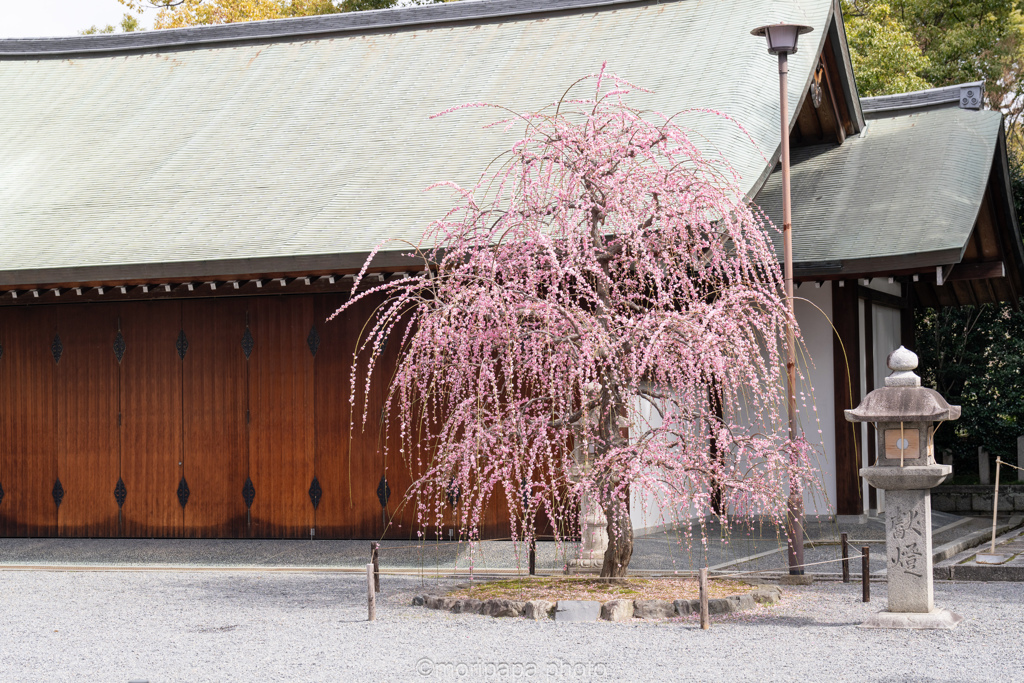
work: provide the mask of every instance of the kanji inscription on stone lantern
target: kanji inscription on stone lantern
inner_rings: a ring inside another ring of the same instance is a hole
[[[857,408],[844,411],[847,421],[874,423],[878,438],[878,457],[875,463],[860,470],[861,476],[873,486],[886,492],[885,500],[888,598],[887,611],[876,614],[861,626],[880,628],[953,628],[962,620],[960,616],[934,605],[933,590],[930,490],[952,475],[952,466],[935,463],[933,433],[942,422],[960,418],[960,406],[950,406],[938,392],[921,386],[920,377],[914,373],[918,363],[917,355],[901,346],[888,357],[888,366],[893,372],[885,381],[885,386],[869,393]]]

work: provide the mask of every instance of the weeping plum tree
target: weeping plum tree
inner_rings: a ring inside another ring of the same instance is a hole
[[[779,267],[762,220],[743,202],[728,163],[699,151],[694,132],[676,125],[672,118],[635,109],[627,101],[637,88],[603,70],[578,81],[559,102],[537,113],[508,115],[494,124],[525,129],[497,171],[488,171],[473,188],[455,187],[459,204],[425,233],[421,275],[365,288],[346,307],[367,296],[387,295],[364,330],[352,387],[352,403],[367,393],[373,372],[386,372],[391,383],[385,420],[397,420],[401,454],[416,474],[408,496],[416,498],[420,528],[440,527],[446,514],[473,539],[494,496],[509,506],[513,538],[531,540],[538,520],[547,518],[558,537],[579,533],[579,500],[599,506],[605,515],[609,540],[601,575],[624,576],[633,550],[630,495],[653,499],[673,517],[719,511],[766,514],[783,521],[788,482],[810,479],[806,444],[789,442],[779,418],[784,330],[789,319]],[[402,344],[397,367],[383,368],[381,355],[387,342]],[[357,292],[373,254],[354,283]]]

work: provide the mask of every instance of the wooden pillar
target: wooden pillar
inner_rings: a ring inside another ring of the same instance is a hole
[[[900,327],[901,345],[911,350],[916,352],[915,327],[915,310],[911,307],[907,307],[900,310]]]
[[[846,282],[832,281],[832,317],[836,332],[833,336],[836,476],[837,497],[836,506],[838,515],[859,515],[863,513],[863,508],[859,485],[860,456],[857,447],[860,441],[856,424],[845,421],[844,410],[856,407],[860,401],[860,348],[858,290],[856,280]]]
[[[874,336],[873,325],[873,305],[871,299],[864,299],[864,323],[865,395],[874,390],[875,364],[873,340]],[[867,459],[868,466],[874,464],[876,447],[874,429],[873,424],[867,423],[862,435],[866,435]],[[868,508],[877,511],[877,496],[876,489],[865,482],[868,492]]]

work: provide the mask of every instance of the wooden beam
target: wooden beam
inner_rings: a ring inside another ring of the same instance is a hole
[[[909,349],[914,350],[916,346],[916,331],[915,318],[916,288],[906,284],[904,288],[907,293],[908,306],[900,310],[900,344]]]
[[[847,134],[845,128],[836,95],[836,90],[833,86],[832,78],[826,67],[824,79],[826,86],[823,99],[828,101],[822,103],[823,107],[827,105],[834,123],[834,128],[837,142],[840,144],[844,143]]]
[[[829,81],[835,85],[833,96],[839,116],[840,122],[845,134],[853,134],[853,120],[851,116],[845,94],[840,85],[840,78],[835,56],[836,51],[832,48],[831,36],[826,36],[823,48],[822,55]]]
[[[859,298],[872,302],[872,303],[890,308],[899,309],[907,308],[910,304],[907,298],[872,289],[861,284],[857,289]]]
[[[993,261],[1000,258],[1000,253],[992,204],[991,189],[986,189],[981,205],[975,228],[980,244],[980,251],[984,261]]]
[[[841,288],[837,280],[832,287],[832,318],[835,331],[833,339],[834,401],[834,423],[836,463],[837,513],[841,515],[858,515],[864,513],[860,489],[860,455],[857,447],[859,442],[857,425],[846,421],[844,411],[860,404],[860,325],[858,288],[852,285]]]
[[[958,264],[952,270],[944,279],[950,281],[976,280],[1005,277],[1007,272],[1006,266],[1003,261],[985,261],[987,262],[965,263]]]
[[[941,308],[941,304],[935,291],[933,285],[926,281],[922,281],[913,284],[913,289],[916,300],[920,302],[921,306],[929,308]]]
[[[962,305],[977,306],[978,302],[970,285],[970,281],[951,281],[948,286],[952,288],[957,299]]]
[[[968,239],[961,261],[971,262],[980,260],[980,244],[978,234],[977,222]]]
[[[208,282],[165,283],[141,285],[113,285],[89,288],[81,287],[61,288],[62,296],[57,296],[54,288],[36,290],[39,296],[25,296],[26,290],[7,290],[0,292],[0,306],[15,306],[51,304],[70,304],[97,301],[121,301],[218,298],[264,295],[327,293],[331,292],[346,293],[351,292],[352,280],[334,276],[316,277],[310,276],[308,286],[305,277],[285,278],[285,285],[281,284],[281,278],[226,282],[220,281],[214,290]]]

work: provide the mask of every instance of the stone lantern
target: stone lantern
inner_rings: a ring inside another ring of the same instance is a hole
[[[958,419],[961,413],[960,406],[950,406],[938,392],[921,386],[920,377],[913,372],[918,366],[918,356],[901,346],[889,356],[887,363],[892,373],[885,380],[885,386],[869,393],[857,408],[845,411],[846,420],[853,422],[869,422],[875,425],[878,441],[876,463],[860,470],[860,475],[874,487],[885,491],[888,610],[875,615],[861,626],[881,628],[954,628],[963,618],[933,604],[933,587],[930,490],[952,475],[952,466],[936,463],[933,439],[935,431],[943,421]]]

